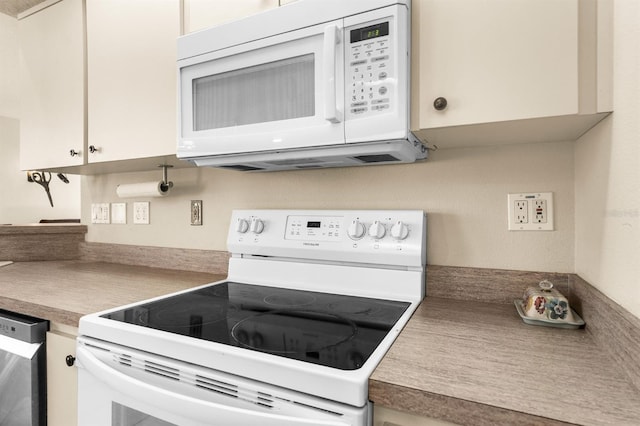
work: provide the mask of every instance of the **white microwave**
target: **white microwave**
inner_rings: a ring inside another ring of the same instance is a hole
[[[178,69],[179,115],[177,157],[201,166],[219,167],[245,171],[264,171],[414,162],[427,157],[426,147],[409,131],[410,109],[410,0],[301,0],[240,20],[183,36],[178,39]]]

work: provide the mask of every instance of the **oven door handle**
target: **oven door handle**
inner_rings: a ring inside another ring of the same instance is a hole
[[[88,350],[80,346],[76,351],[77,367],[85,373],[92,375],[99,381],[117,392],[125,395],[133,400],[141,400],[144,395],[144,403],[157,406],[159,410],[164,410],[168,407],[180,407],[180,412],[188,413],[188,417],[191,421],[209,425],[214,417],[217,424],[258,424],[265,426],[350,426],[343,422],[314,419],[307,419],[282,415],[266,413],[234,407],[203,400],[167,390],[141,381],[126,375],[115,369],[111,368],[96,357]]]

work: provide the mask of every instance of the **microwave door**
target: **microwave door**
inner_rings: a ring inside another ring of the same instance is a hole
[[[180,131],[177,157],[183,158],[302,148],[323,145],[344,144],[344,41],[342,35],[342,21],[340,20],[250,42],[218,51],[179,61],[180,115]],[[214,32],[211,37],[223,36]]]

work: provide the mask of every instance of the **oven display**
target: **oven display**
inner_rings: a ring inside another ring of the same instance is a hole
[[[331,216],[288,216],[286,226],[285,239],[315,242],[328,241],[340,241],[342,236],[343,226],[343,218]]]
[[[361,367],[411,304],[395,301],[253,285],[233,282],[223,282],[185,293],[139,305],[103,315],[105,318],[265,353],[345,370],[355,370]]]

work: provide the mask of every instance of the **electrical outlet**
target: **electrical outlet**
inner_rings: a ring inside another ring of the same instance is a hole
[[[508,194],[508,230],[538,231],[539,230],[554,230],[553,217],[553,193],[549,192],[547,193],[528,193]]]
[[[202,200],[191,200],[191,225],[196,226],[201,226],[202,224]]]
[[[150,202],[133,202],[133,224],[150,224]]]
[[[534,210],[534,214],[533,221],[535,223],[547,223],[548,214],[547,211],[547,203],[545,199],[536,199],[533,206]]]
[[[528,215],[528,204],[529,204],[527,200],[515,200],[514,203],[514,219],[515,223],[520,224],[524,224],[529,222]]]

